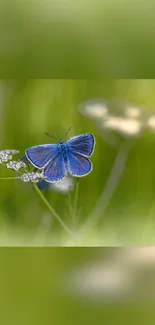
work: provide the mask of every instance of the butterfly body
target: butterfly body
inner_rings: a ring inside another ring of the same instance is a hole
[[[25,153],[27,158],[35,167],[39,169],[43,169],[43,174],[47,182],[56,182],[61,180],[67,176],[67,172],[73,176],[80,177],[84,176],[88,174],[92,171],[92,164],[88,158],[92,155],[95,147],[95,137],[91,134],[81,134],[83,135],[76,136],[72,138],[66,142],[62,141],[58,144],[48,144],[35,146],[27,149]]]
[[[67,167],[67,160],[68,150],[65,142],[61,141],[59,145],[58,144],[59,147],[60,153],[62,156],[65,164]]]

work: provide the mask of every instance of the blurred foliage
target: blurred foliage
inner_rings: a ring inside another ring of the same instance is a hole
[[[18,248],[6,249],[2,248],[0,252],[1,265],[0,272],[0,278],[1,294],[0,305],[1,309],[0,318],[1,323],[7,325],[11,324],[16,325],[39,324],[37,325],[48,324],[84,324],[89,323],[90,325],[96,323],[101,325],[105,322],[110,325],[114,324],[148,324],[150,325],[154,323],[154,289],[155,285],[154,268],[154,252],[148,260],[149,248],[143,250],[133,249],[116,249],[72,248],[54,248],[50,249],[42,248]],[[128,275],[126,285],[123,280],[124,276],[119,279],[124,273]],[[81,277],[82,268],[86,268],[87,273]],[[124,298],[128,287],[129,293],[126,301]],[[68,283],[70,278],[73,281],[71,289]],[[108,281],[103,281],[105,276]]]
[[[149,78],[154,76],[154,59],[155,55],[154,36],[155,21],[154,20],[154,3],[150,1],[129,0],[81,1],[64,0],[62,1],[49,0],[39,1],[2,0],[0,3],[0,36],[1,40],[0,57],[1,75],[4,77],[15,77],[19,76],[47,78],[81,78],[97,76],[103,76],[131,78],[144,76]]]
[[[98,98],[109,100],[114,98],[124,100],[135,105],[142,105],[147,113],[154,112],[155,90],[155,80],[97,80],[81,79],[77,80],[65,79],[61,80],[49,79],[30,79],[26,80],[2,80],[0,84],[0,110],[1,138],[0,143],[1,149],[19,149],[21,158],[26,148],[34,145],[55,142],[43,133],[47,132],[52,133],[59,141],[71,124],[72,128],[68,137],[92,131],[96,138],[96,149],[91,159],[94,166],[93,172],[89,175],[80,179],[77,209],[77,222],[76,229],[88,223],[90,215],[98,203],[101,194],[105,188],[119,150],[110,146],[108,142],[104,140],[104,128],[102,133],[94,122],[83,116],[78,108],[83,102]],[[125,166],[115,191],[106,204],[101,202],[100,215],[96,223],[88,231],[88,238],[81,239],[80,244],[111,245],[120,245],[128,243],[137,244],[135,243],[154,244],[154,213],[155,173],[154,169],[155,159],[155,134],[149,130],[144,130],[143,134],[131,139],[120,138],[123,146],[131,145]],[[31,185],[17,180],[0,180],[0,187],[1,194],[0,201],[0,222],[2,234],[0,244],[65,244],[66,236],[38,196]],[[72,228],[73,218],[70,212],[70,201],[68,195],[48,191],[44,194],[52,206],[60,215],[68,227]],[[7,170],[1,165],[0,172],[1,177],[15,176],[13,171]],[[71,194],[71,203],[74,204],[75,190]],[[106,210],[102,212],[103,208],[107,204]],[[114,137],[118,136],[114,133]]]

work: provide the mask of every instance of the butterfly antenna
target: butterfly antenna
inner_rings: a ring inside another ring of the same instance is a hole
[[[66,133],[65,134],[65,138],[71,129],[72,127],[72,126],[70,126],[70,127]]]
[[[54,139],[57,139],[52,135],[50,134],[45,132],[45,136],[46,135]]]

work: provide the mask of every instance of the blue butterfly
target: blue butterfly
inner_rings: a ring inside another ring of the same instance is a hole
[[[69,172],[72,176],[79,177],[85,176],[91,172],[93,168],[92,164],[88,158],[92,155],[95,147],[95,137],[91,134],[81,134],[83,135],[76,136],[72,138],[66,142],[62,141],[58,144],[48,144],[35,146],[27,149],[25,152],[27,158],[35,167],[39,169],[43,169],[43,175],[46,181],[51,183],[59,181],[66,177]]]

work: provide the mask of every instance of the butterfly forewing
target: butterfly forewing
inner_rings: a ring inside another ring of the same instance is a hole
[[[67,148],[69,153],[75,153],[75,152],[79,154],[84,156],[89,157],[91,156],[94,150],[95,144],[95,139],[93,135],[91,134],[83,134],[72,138],[68,141],[66,143]]]
[[[55,144],[48,144],[46,145],[41,145],[32,147],[27,149],[25,153],[27,158],[35,167],[40,168],[44,168],[49,161],[53,158],[57,156],[59,152],[58,146]]]
[[[68,159],[67,166],[68,172],[72,175],[77,177],[81,177],[86,175],[90,173],[92,170],[92,164],[87,157],[81,155],[81,154],[71,152],[69,153],[68,154]]]
[[[45,167],[43,171],[43,174],[47,182],[56,182],[61,180],[66,177],[67,173],[66,167],[64,161],[62,154],[60,152],[56,155],[58,156],[53,157],[50,161]]]

